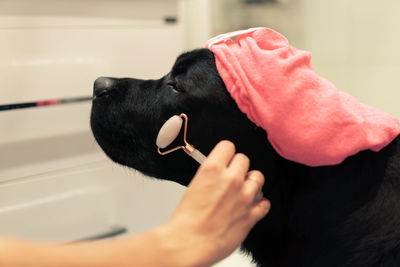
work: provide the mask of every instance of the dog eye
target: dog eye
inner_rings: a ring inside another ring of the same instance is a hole
[[[178,86],[177,85],[175,82],[169,82],[168,81],[167,86],[177,92],[182,93],[184,92],[184,90]]]

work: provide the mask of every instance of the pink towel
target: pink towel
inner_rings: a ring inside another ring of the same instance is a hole
[[[312,166],[333,165],[338,164],[346,158],[363,150],[369,150],[378,151],[390,143],[400,132],[399,121],[394,117],[375,108],[360,103],[352,96],[340,91],[329,81],[317,75],[310,62],[311,53],[291,47],[286,38],[280,34],[268,28],[252,28],[252,29],[220,35],[208,41],[206,46],[215,54],[217,69],[231,95],[239,107],[256,125],[265,129],[268,135],[268,139],[276,151],[283,157],[289,160]]]

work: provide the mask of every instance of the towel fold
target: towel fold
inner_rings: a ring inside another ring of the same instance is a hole
[[[311,63],[311,53],[292,47],[284,36],[268,28],[253,28],[246,30],[223,34],[207,41],[206,47],[214,53],[218,71],[228,90],[240,109],[258,126],[266,130],[268,139],[276,151],[283,157],[289,160],[311,166],[335,165],[340,163],[346,158],[363,150],[379,151],[393,140],[400,132],[399,120],[389,114],[359,102],[352,96],[339,90],[329,81],[317,75]]]

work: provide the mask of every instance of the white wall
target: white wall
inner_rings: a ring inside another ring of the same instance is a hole
[[[220,33],[237,29],[258,26],[265,26],[273,28],[284,34],[295,47],[312,51],[312,62],[319,74],[334,82],[339,89],[350,93],[358,98],[362,102],[382,109],[400,118],[400,109],[397,102],[400,97],[400,90],[398,90],[400,83],[400,50],[400,37],[398,33],[400,26],[400,2],[396,0],[385,0],[381,1],[367,0],[340,0],[336,1],[324,0],[278,0],[276,4],[252,5],[245,6],[242,0],[215,0],[213,4],[213,34]]]
[[[370,0],[364,1],[359,0],[351,1],[317,1],[309,0],[304,2],[305,32],[307,36],[305,40],[305,48],[313,52],[313,63],[322,75],[332,79],[339,88],[354,95],[362,102],[372,105],[389,112],[400,118],[400,109],[397,101],[400,97],[399,87],[400,83],[400,50],[400,37],[397,33],[400,26],[400,2],[395,0],[374,1]]]
[[[0,112],[0,234],[39,239],[49,239],[58,242],[72,241],[109,231],[117,226],[126,227],[130,233],[136,233],[166,221],[184,189],[171,183],[161,183],[147,179],[136,172],[113,164],[98,147],[91,133],[89,123],[91,102],[84,103],[6,111]],[[178,3],[173,0],[164,1],[84,0],[80,1],[46,0],[0,0],[0,105],[20,102],[92,95],[93,81],[100,76],[158,78],[170,70],[176,56],[183,50],[183,28],[180,23],[166,24],[163,18],[178,16]]]

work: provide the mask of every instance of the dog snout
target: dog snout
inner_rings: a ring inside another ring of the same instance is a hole
[[[115,80],[114,78],[104,77],[100,77],[96,79],[94,85],[93,96],[94,98],[98,98],[107,95],[108,92],[113,88],[115,84]]]

